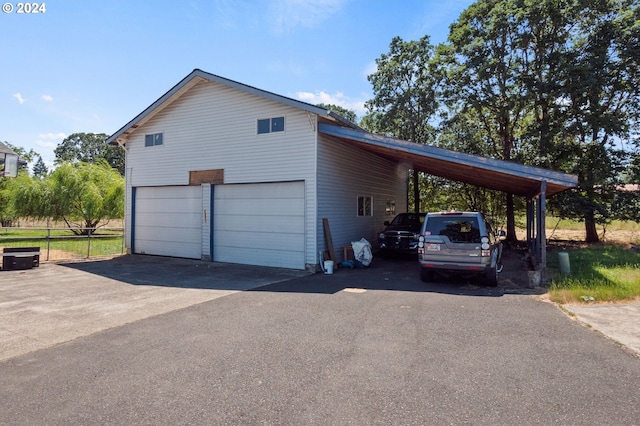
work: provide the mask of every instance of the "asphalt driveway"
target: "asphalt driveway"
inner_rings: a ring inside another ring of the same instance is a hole
[[[506,286],[487,288],[468,283],[447,282],[427,285],[421,283],[412,263],[376,261],[367,270],[342,270],[333,275],[283,276],[294,271],[238,267],[202,270],[202,263],[186,261],[162,270],[162,264],[86,263],[71,265],[47,265],[21,274],[0,272],[0,287],[10,286],[19,278],[33,288],[33,272],[44,275],[37,285],[52,287],[45,297],[53,298],[59,285],[73,282],[69,297],[82,292],[95,293],[92,306],[106,318],[126,318],[99,330],[0,360],[0,424],[497,424],[637,424],[640,417],[640,360],[631,352],[568,317],[552,304],[541,302],[526,289]],[[121,301],[120,310],[96,309],[111,297],[97,283],[131,293]],[[8,306],[19,316],[27,314],[10,305],[5,292],[0,292],[2,316]],[[153,310],[139,318],[125,316],[154,306]],[[143,302],[161,291],[168,291],[153,303]],[[75,314],[71,306],[60,313],[63,318]],[[41,312],[54,322],[57,314]],[[87,295],[84,312],[92,311]],[[70,323],[83,323],[80,314]],[[242,285],[232,275],[248,280]],[[49,334],[57,334],[57,327],[50,327]],[[65,277],[61,284],[52,277]]]

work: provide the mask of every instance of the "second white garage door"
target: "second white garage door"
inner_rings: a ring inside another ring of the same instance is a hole
[[[305,195],[304,182],[286,182],[282,183],[223,185],[216,185],[214,189],[214,228],[213,245],[215,261],[256,265],[303,269],[305,265]]]

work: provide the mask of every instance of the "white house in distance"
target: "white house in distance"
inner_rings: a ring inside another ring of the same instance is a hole
[[[342,260],[342,247],[362,238],[374,242],[385,220],[407,209],[407,171],[413,167],[446,177],[531,197],[538,196],[542,181],[548,196],[576,185],[574,177],[541,169],[479,157],[373,135],[326,109],[261,90],[196,69],[106,141],[126,149],[125,245],[130,253],[170,256],[235,263],[315,270],[319,262],[319,253],[327,249],[323,219],[328,219],[337,261]]]

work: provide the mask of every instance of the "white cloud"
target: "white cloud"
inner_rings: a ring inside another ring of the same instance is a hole
[[[21,93],[16,93],[12,95],[12,96],[18,100],[19,104],[23,104],[27,101],[22,97]]]
[[[320,23],[341,10],[345,0],[278,0],[271,3],[270,9],[276,32],[289,32],[297,27],[308,28],[312,28],[317,27]]]
[[[353,99],[346,96],[341,92],[337,92],[333,95],[323,91],[317,91],[313,93],[309,92],[298,92],[295,94],[296,98],[305,102],[312,104],[333,104],[355,112],[359,117],[363,116],[366,112],[364,104],[365,104],[365,100],[357,99]]]
[[[47,133],[38,135],[38,140],[36,141],[36,145],[45,148],[53,148],[57,147],[60,142],[66,138],[66,134],[61,132],[59,133]]]
[[[44,101],[51,102],[54,100],[52,96],[48,95],[42,95],[42,98]]]

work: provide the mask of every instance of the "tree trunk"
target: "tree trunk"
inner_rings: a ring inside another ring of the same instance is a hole
[[[506,205],[507,227],[507,231],[506,242],[514,243],[518,241],[516,233],[515,224],[514,199],[512,194],[506,193]]]
[[[586,237],[585,241],[588,243],[595,243],[599,242],[599,238],[596,227],[596,222],[591,211],[585,215],[585,223]]]

